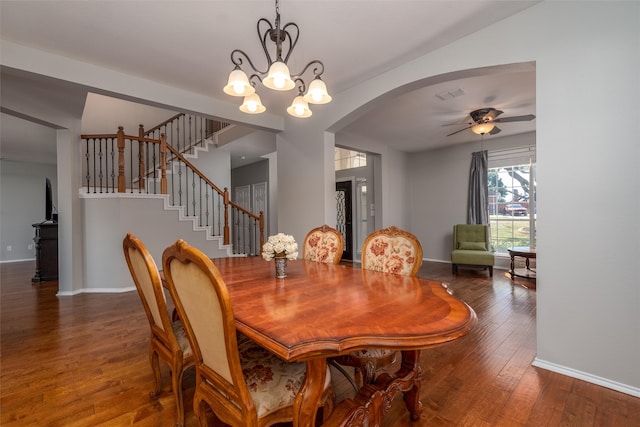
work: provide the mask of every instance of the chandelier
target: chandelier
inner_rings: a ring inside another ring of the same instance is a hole
[[[231,52],[231,62],[235,65],[228,79],[228,83],[223,89],[226,94],[245,98],[239,110],[251,114],[257,114],[267,111],[255,89],[258,80],[267,88],[279,91],[287,91],[297,87],[298,92],[287,112],[294,117],[306,118],[312,115],[309,104],[326,104],[332,99],[327,92],[327,88],[321,77],[324,71],[324,64],[318,60],[312,60],[297,74],[291,75],[287,63],[291,54],[295,47],[299,37],[299,27],[292,22],[280,26],[279,1],[275,0],[276,12],[275,25],[265,18],[260,18],[257,22],[257,30],[260,42],[267,60],[266,70],[259,70],[244,51],[236,49]],[[313,79],[308,87],[302,77],[312,67]],[[275,61],[271,55],[267,47],[268,39],[275,44]],[[249,77],[241,67],[244,63],[243,57],[250,67],[252,73]],[[283,58],[283,43],[285,43],[286,52]]]

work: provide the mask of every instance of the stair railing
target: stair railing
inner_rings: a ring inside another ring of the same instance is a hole
[[[140,125],[141,130],[141,136],[156,138],[161,134],[165,134],[170,145],[177,149],[181,153],[185,153],[195,146],[203,146],[205,140],[213,135],[221,129],[230,124],[209,119],[202,116],[198,116],[181,113],[170,118],[156,126],[144,132],[143,125]]]
[[[172,146],[166,145],[167,149],[171,152],[173,160],[168,162],[174,176],[171,182],[169,193],[172,204],[183,206],[186,216],[199,217],[199,226],[210,228],[213,235],[223,235],[225,244],[232,242],[233,252],[237,254],[259,255],[264,241],[264,214],[261,210],[258,216],[229,200],[229,191],[225,187],[223,191],[207,178],[203,173]],[[231,221],[228,219],[231,212]],[[230,224],[234,225],[231,229]]]
[[[198,227],[207,229],[211,236],[221,236],[225,245],[231,244],[234,254],[258,255],[264,242],[264,214],[255,215],[230,200],[228,189],[221,190],[180,153],[179,149],[168,144],[166,136],[162,134],[156,139],[143,136],[144,132],[139,130],[140,136],[125,135],[124,130],[120,125],[116,134],[80,135],[85,142],[83,170],[87,193],[116,193],[133,192],[158,194],[156,183],[160,184],[159,194],[169,194],[169,205],[181,206],[186,217],[193,217],[198,220]],[[167,167],[172,175],[170,192],[168,186]]]

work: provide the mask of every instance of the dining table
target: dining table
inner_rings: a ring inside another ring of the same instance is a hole
[[[412,420],[417,420],[423,410],[419,398],[421,378],[420,350],[450,342],[466,335],[478,321],[471,307],[451,294],[445,282],[362,269],[348,265],[334,265],[299,259],[288,260],[285,278],[276,279],[274,263],[257,256],[212,259],[227,286],[234,312],[236,329],[285,361],[307,363],[305,380],[295,399],[293,426],[314,426],[324,387],[328,358],[345,355],[360,349],[388,349],[401,351],[401,362],[398,371],[379,375],[372,384],[364,384],[355,396],[339,403],[325,423],[331,426],[379,426],[395,395],[402,393]]]

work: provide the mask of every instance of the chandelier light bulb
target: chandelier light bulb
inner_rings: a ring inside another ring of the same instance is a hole
[[[242,94],[244,92],[245,88],[245,86],[240,82],[234,82],[233,87],[234,93],[238,94]]]

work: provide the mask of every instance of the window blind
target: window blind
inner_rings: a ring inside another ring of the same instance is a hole
[[[534,144],[527,146],[488,151],[488,167],[491,168],[512,166],[521,165],[527,165],[531,163],[536,163],[536,148]]]

